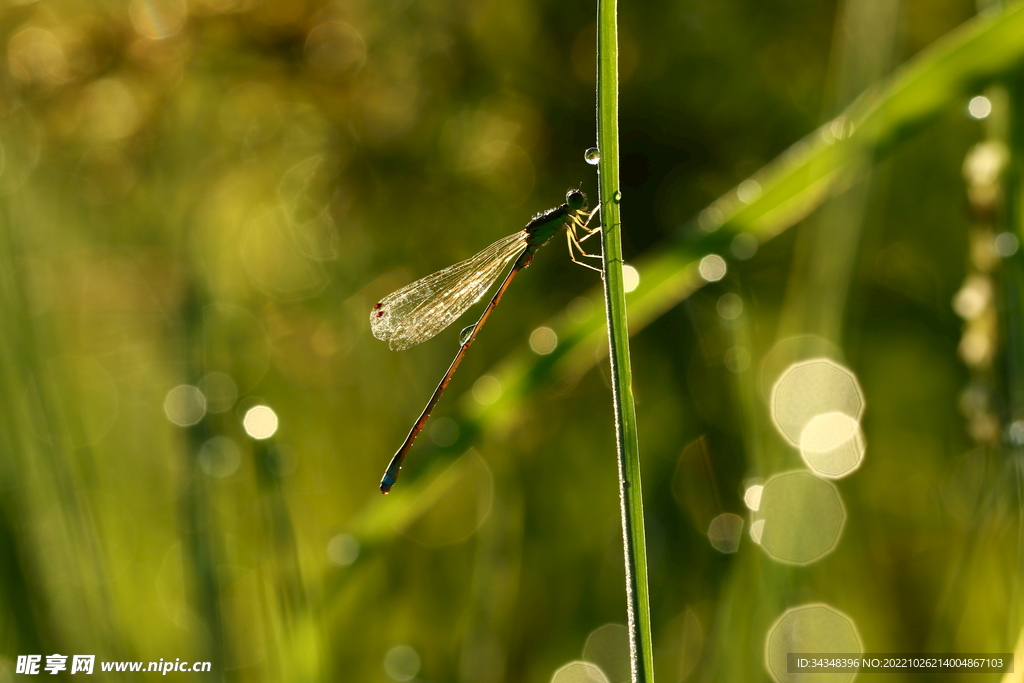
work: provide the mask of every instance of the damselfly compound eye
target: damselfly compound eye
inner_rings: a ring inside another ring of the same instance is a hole
[[[569,207],[574,210],[579,210],[586,206],[586,196],[579,190],[570,190],[566,196],[566,202]]]

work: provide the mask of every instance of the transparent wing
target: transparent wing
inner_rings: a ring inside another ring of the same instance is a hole
[[[499,240],[472,257],[414,282],[394,292],[375,305],[369,316],[374,337],[388,342],[392,350],[407,349],[434,336],[447,327],[483,296],[508,263],[517,257],[526,248],[528,233],[524,230]]]

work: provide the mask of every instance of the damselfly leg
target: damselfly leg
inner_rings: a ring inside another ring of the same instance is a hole
[[[603,273],[602,269],[584,262],[577,259],[573,247],[577,250],[580,256],[595,259],[601,259],[603,255],[587,253],[580,243],[600,232],[600,227],[590,228],[589,225],[594,216],[599,212],[599,206],[588,213],[585,222],[577,215],[572,215],[566,229],[567,244],[571,260],[578,265]],[[577,235],[577,231],[584,232],[583,238]]]

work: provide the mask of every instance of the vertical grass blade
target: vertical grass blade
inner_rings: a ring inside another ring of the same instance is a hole
[[[622,520],[632,677],[633,683],[654,683],[648,581],[637,426],[631,380],[628,331],[623,283],[619,204],[622,196],[619,188],[617,6],[616,0],[598,0],[597,73],[597,134],[600,157],[598,166],[604,264],[604,285],[617,442],[620,500]]]

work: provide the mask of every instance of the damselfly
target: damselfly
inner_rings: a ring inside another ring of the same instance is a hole
[[[485,294],[510,261],[515,262],[477,321],[463,337],[459,351],[403,443],[392,459],[380,483],[382,493],[388,493],[397,480],[402,462],[467,351],[514,277],[532,262],[535,252],[564,227],[571,259],[577,263],[601,273],[601,269],[578,260],[574,248],[583,257],[601,258],[584,251],[580,243],[597,232],[589,223],[597,209],[587,214],[586,196],[578,189],[567,192],[565,204],[538,214],[520,231],[499,240],[472,257],[421,279],[394,292],[373,306],[370,317],[371,328],[375,337],[389,343],[391,350],[403,350],[429,339],[447,327]]]

